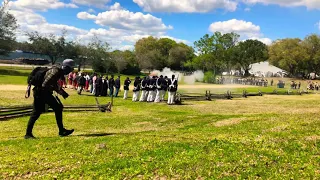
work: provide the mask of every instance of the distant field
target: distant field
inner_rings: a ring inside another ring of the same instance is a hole
[[[119,98],[114,98],[114,105],[111,113],[91,112],[64,112],[64,123],[67,128],[76,128],[72,136],[64,138],[59,137],[53,113],[43,114],[37,122],[34,129],[34,135],[39,138],[35,140],[23,140],[28,117],[17,118],[9,121],[0,121],[0,179],[320,179],[320,113],[319,94],[296,96],[267,95],[256,97],[240,98],[231,100],[195,101],[186,101],[180,106],[169,106],[164,103],[144,103],[131,101],[132,93],[132,87],[127,101],[122,99],[123,89]],[[0,106],[29,105],[33,101],[32,97],[24,99],[26,76],[20,76],[0,75]],[[193,92],[204,93],[206,89],[214,93],[223,93],[228,90],[240,94],[244,89],[250,92],[262,91],[267,92],[273,91],[277,87],[258,87],[238,85],[212,85],[201,83],[197,83],[193,85],[180,85],[179,91],[184,93]],[[94,96],[86,92],[82,96],[77,95],[75,90],[66,89],[70,96],[67,100],[61,99],[65,105],[95,104]],[[111,101],[110,97],[99,97],[100,104],[104,104]],[[282,91],[288,90],[287,86]]]

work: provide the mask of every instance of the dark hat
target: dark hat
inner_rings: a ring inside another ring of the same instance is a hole
[[[74,60],[70,59],[65,59],[62,64],[63,67],[67,67],[74,68],[75,64]]]

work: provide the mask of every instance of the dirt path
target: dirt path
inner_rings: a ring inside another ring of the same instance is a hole
[[[217,85],[205,84],[201,84],[199,85],[179,85],[179,89],[215,89],[232,88],[247,88],[251,86],[241,85]],[[0,91],[17,91],[26,90],[27,86],[28,85],[0,85]],[[129,87],[132,89],[133,87],[134,86]]]

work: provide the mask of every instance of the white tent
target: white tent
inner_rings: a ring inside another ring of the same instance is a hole
[[[250,66],[252,67],[251,70],[249,72],[252,74],[256,75],[254,76],[266,77],[270,77],[270,76],[278,74],[278,76],[282,76],[284,73],[285,75],[285,71],[275,66],[271,65],[270,65],[268,61],[264,61],[266,62],[255,63]]]

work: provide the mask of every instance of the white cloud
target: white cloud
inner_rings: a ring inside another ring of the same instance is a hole
[[[225,9],[229,11],[235,11],[237,7],[237,2],[233,0],[133,0],[133,1],[146,11],[149,12],[172,12],[181,13],[185,12],[192,13],[198,12],[203,13],[212,11],[218,9]]]
[[[51,34],[60,35],[63,30],[67,30],[67,39],[72,40],[76,40],[81,43],[85,44],[88,43],[96,36],[101,40],[109,43],[113,50],[117,49],[124,50],[128,49],[132,50],[132,48],[137,40],[151,35],[155,37],[162,37],[167,33],[164,31],[155,31],[135,30],[131,30],[111,28],[106,29],[102,28],[86,30],[82,29],[72,26],[61,24],[54,24],[48,23],[44,17],[30,10],[23,11],[13,10],[9,10],[16,18],[19,25],[19,28],[16,34],[18,41],[28,41],[28,36],[26,36],[26,32],[32,32],[37,31],[43,35]],[[186,41],[167,36],[169,38],[174,39],[178,41],[184,42]]]
[[[110,2],[112,0],[72,0],[72,2],[76,4],[90,6],[94,6],[99,8],[103,8],[102,9],[106,7],[106,4]]]
[[[89,11],[87,12],[91,13],[95,13],[95,10],[91,8],[87,10]]]
[[[129,50],[133,51],[131,50],[134,50],[134,46],[132,45],[126,45],[122,46],[116,49],[118,49],[122,51]]]
[[[287,7],[291,7],[304,6],[308,8],[309,9],[320,9],[320,1],[318,0],[242,0],[244,3],[249,4],[255,4],[260,3],[266,5],[273,4],[282,6]]]
[[[128,11],[129,10],[109,10],[111,11],[107,11],[100,13],[97,15],[90,14],[86,12],[80,12],[76,15],[79,19],[88,20],[94,20],[96,24],[103,26],[107,26],[113,28],[131,30],[138,30],[150,32],[158,32],[165,31],[169,29],[172,29],[172,26],[166,26],[162,21],[162,19],[156,17],[149,14],[144,14],[140,12],[136,12],[136,13]],[[119,3],[118,7],[121,7]]]
[[[234,32],[239,34],[240,35],[249,37],[252,36],[256,36],[260,34],[260,27],[256,25],[255,25],[251,22],[247,22],[242,20],[232,19],[231,20],[225,21],[221,21],[212,23],[209,28],[210,31],[213,32],[220,31],[218,32],[225,33]]]
[[[9,4],[10,9],[23,10],[29,9],[30,10],[47,11],[49,9],[69,8],[77,8],[77,6],[76,5],[71,3],[67,4],[58,0],[19,0],[15,1],[10,1]]]
[[[245,7],[244,11],[248,12],[252,10],[250,8],[246,8]]]
[[[272,40],[268,38],[263,38],[255,37],[251,37],[248,39],[257,40],[258,40],[262,42],[267,45],[271,45],[272,44]]]
[[[121,7],[120,3],[116,2],[114,5],[110,6],[110,8],[108,9],[113,10],[121,10],[125,8]]]
[[[173,40],[179,43],[190,44],[190,42],[186,40],[176,38],[169,36],[162,36],[164,35],[158,37],[163,38],[168,38]]]
[[[255,39],[260,41],[268,45],[272,43],[272,40],[268,38],[264,37],[260,30],[260,26],[258,26],[252,23],[253,22],[242,21],[244,20],[230,19],[232,20],[225,21],[221,21],[212,23],[209,27],[209,31],[213,33],[217,31],[218,31],[224,34],[234,32],[240,35],[240,39],[244,40],[247,39]]]

